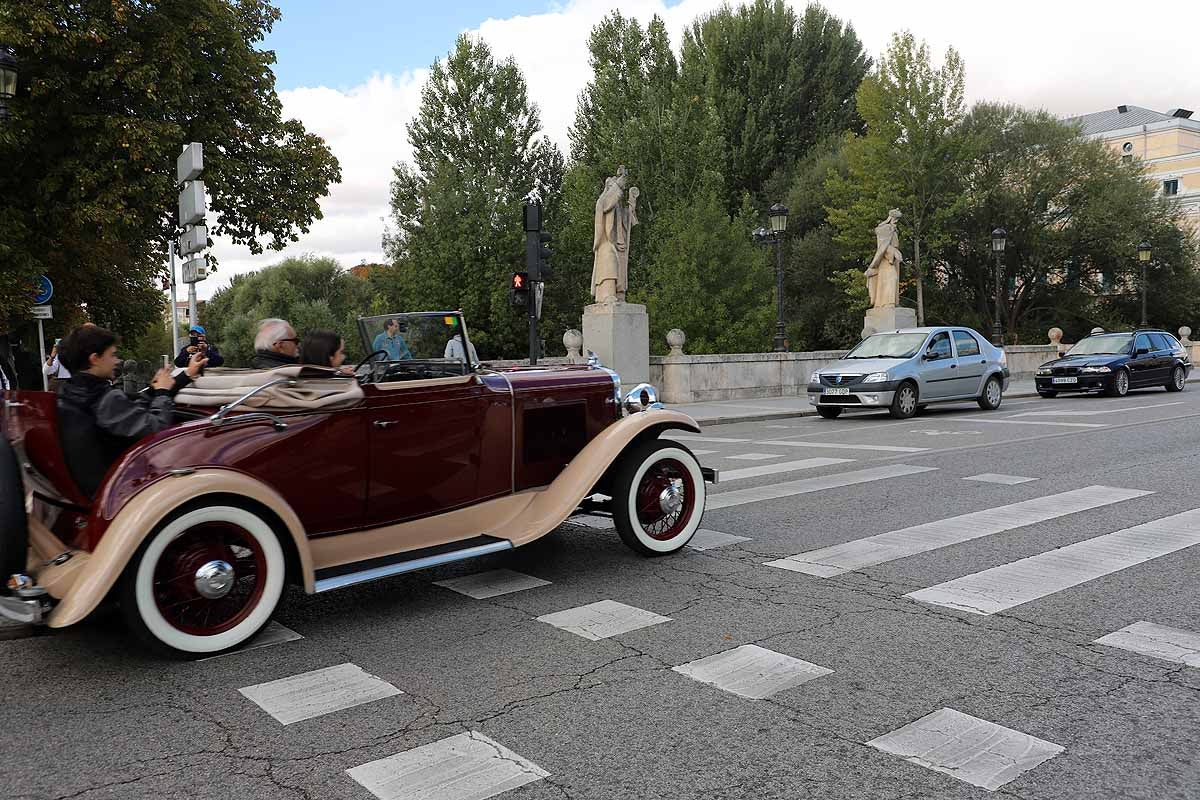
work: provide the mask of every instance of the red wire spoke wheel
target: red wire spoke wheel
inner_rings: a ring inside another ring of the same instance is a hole
[[[686,545],[699,527],[704,508],[706,488],[700,466],[694,455],[682,445],[667,440],[652,440],[633,447],[622,456],[614,477],[612,507],[614,521],[619,535],[626,544],[643,555],[654,556],[675,552]]]

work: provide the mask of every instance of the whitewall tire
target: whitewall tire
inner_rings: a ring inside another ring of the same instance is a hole
[[[612,512],[617,531],[627,545],[643,555],[656,556],[676,552],[686,545],[699,527],[705,506],[706,488],[700,465],[694,455],[682,445],[664,440],[652,440],[641,444],[623,454],[613,482]]]

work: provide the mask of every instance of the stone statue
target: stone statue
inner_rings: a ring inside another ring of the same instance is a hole
[[[594,225],[594,263],[591,284],[591,291],[596,303],[612,304],[625,301],[627,289],[630,233],[633,226],[637,224],[636,207],[640,192],[637,187],[630,188],[628,202],[624,198],[627,176],[626,168],[622,165],[618,167],[616,175],[605,179],[605,188],[596,202]]]
[[[896,308],[899,298],[899,269],[902,258],[899,248],[899,239],[896,221],[902,216],[898,209],[892,209],[885,220],[874,229],[877,241],[877,249],[864,274],[867,280],[868,290],[873,309]]]

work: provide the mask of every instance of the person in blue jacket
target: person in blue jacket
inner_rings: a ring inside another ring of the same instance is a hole
[[[385,330],[376,336],[373,342],[373,351],[386,351],[388,361],[397,361],[405,359],[413,359],[414,357],[404,339],[400,334],[400,325],[397,320],[390,318],[385,321]]]
[[[181,349],[174,362],[176,367],[182,368],[187,367],[193,355],[200,352],[207,360],[207,366],[216,367],[222,366],[224,362],[223,357],[215,346],[207,342],[205,329],[199,325],[192,325],[189,330],[189,342]]]

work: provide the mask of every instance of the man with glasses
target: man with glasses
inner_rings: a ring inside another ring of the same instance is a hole
[[[251,363],[255,369],[270,369],[297,364],[299,360],[299,340],[292,326],[285,320],[272,318],[260,321],[255,341],[255,354]]]

